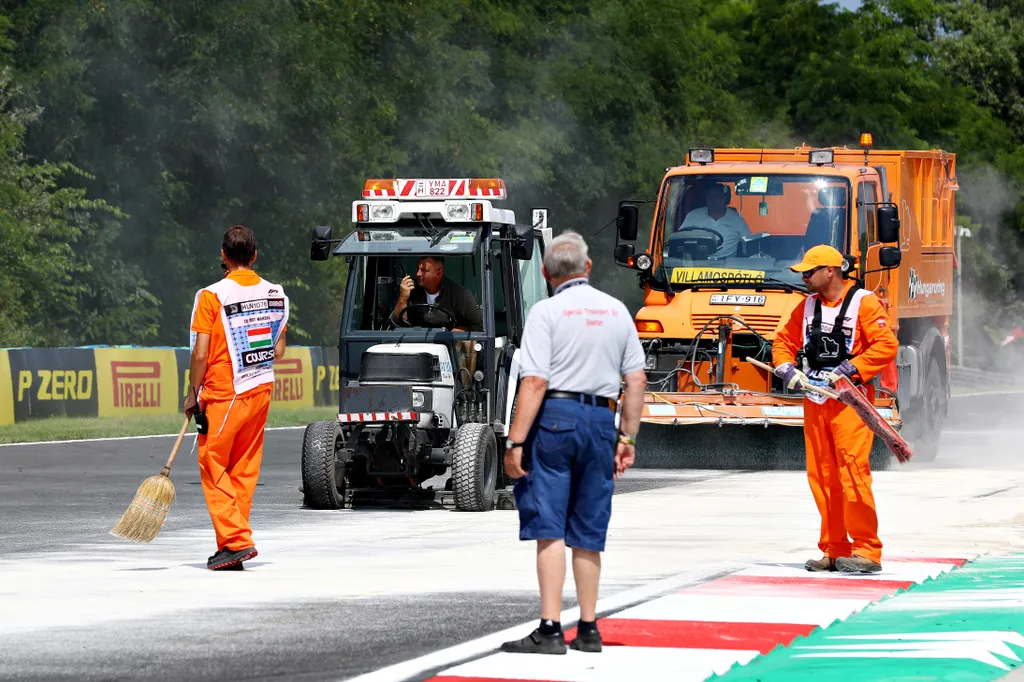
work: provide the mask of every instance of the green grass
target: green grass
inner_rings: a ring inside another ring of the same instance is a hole
[[[80,418],[58,417],[28,421],[0,427],[0,443],[14,443],[148,435],[177,434],[181,427],[184,417],[176,414],[165,414],[128,417],[106,418]],[[337,407],[325,407],[290,409],[275,409],[272,405],[266,427],[302,426],[315,421],[330,420],[336,417]],[[195,426],[191,422],[188,433],[194,432]]]

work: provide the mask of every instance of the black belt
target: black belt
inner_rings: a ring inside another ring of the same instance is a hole
[[[613,411],[617,411],[617,400],[601,396],[576,392],[550,390],[545,392],[545,399],[566,399],[602,407],[607,407]]]

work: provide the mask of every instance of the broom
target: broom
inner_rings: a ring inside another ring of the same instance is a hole
[[[806,390],[824,395],[852,407],[869,429],[882,440],[900,463],[906,463],[914,455],[909,446],[903,438],[882,417],[877,410],[847,377],[841,377],[837,383],[838,392],[834,392],[826,388],[805,383],[801,386]],[[756,366],[769,372],[775,372],[772,367],[747,356],[747,360]]]
[[[145,479],[138,489],[132,502],[124,514],[111,530],[109,534],[139,543],[149,543],[156,537],[162,528],[170,507],[175,497],[174,486],[169,477],[170,470],[191,419],[190,414],[186,418],[165,466],[159,474]]]

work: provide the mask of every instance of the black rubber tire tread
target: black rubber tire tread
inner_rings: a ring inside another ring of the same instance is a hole
[[[920,418],[923,422],[921,434],[912,445],[914,455],[911,461],[933,462],[937,457],[941,435],[941,429],[945,419],[946,403],[945,387],[941,375],[941,367],[939,362],[934,356],[929,360],[925,383],[925,394],[922,400],[921,413]],[[931,393],[935,393],[934,403],[929,400]]]
[[[344,495],[339,491],[335,477],[335,447],[339,431],[337,421],[319,421],[308,425],[304,432],[301,462],[304,502],[308,506],[314,509],[332,510],[344,508]]]
[[[873,439],[873,442],[869,457],[869,465],[872,472],[877,471],[881,471],[890,469],[892,464],[895,459],[888,447],[882,439],[876,435]]]
[[[499,465],[495,438],[493,430],[489,425],[477,423],[468,423],[461,426],[457,432],[451,470],[452,490],[456,508],[463,511],[489,511],[494,508]],[[489,486],[485,478],[485,457],[494,457],[495,479]]]

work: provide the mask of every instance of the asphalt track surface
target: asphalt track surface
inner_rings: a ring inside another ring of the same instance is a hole
[[[536,594],[522,589],[411,594],[365,598],[309,600],[299,603],[253,604],[251,608],[207,609],[126,621],[107,621],[93,626],[48,628],[45,632],[0,633],[0,679],[37,680],[219,680],[338,680],[365,673],[535,619],[538,605]],[[0,595],[3,589],[2,562],[59,554],[63,558],[80,547],[102,548],[120,541],[106,534],[141,480],[161,470],[173,437],[0,447]],[[955,401],[938,459],[932,463],[911,463],[906,469],[980,469],[1024,470],[1020,396]],[[265,457],[252,520],[254,528],[320,523],[322,517],[302,508],[298,465],[302,430],[268,431]],[[209,525],[189,437],[185,440],[174,471],[177,498],[163,534],[209,531]],[[615,494],[623,496],[658,488],[684,488],[718,476],[721,486],[744,475],[743,471],[713,471],[695,460],[693,470],[635,470],[620,481]],[[205,559],[215,548],[196,545],[194,568],[205,571]],[[337,575],[338,581],[360,581],[359,575]]]

